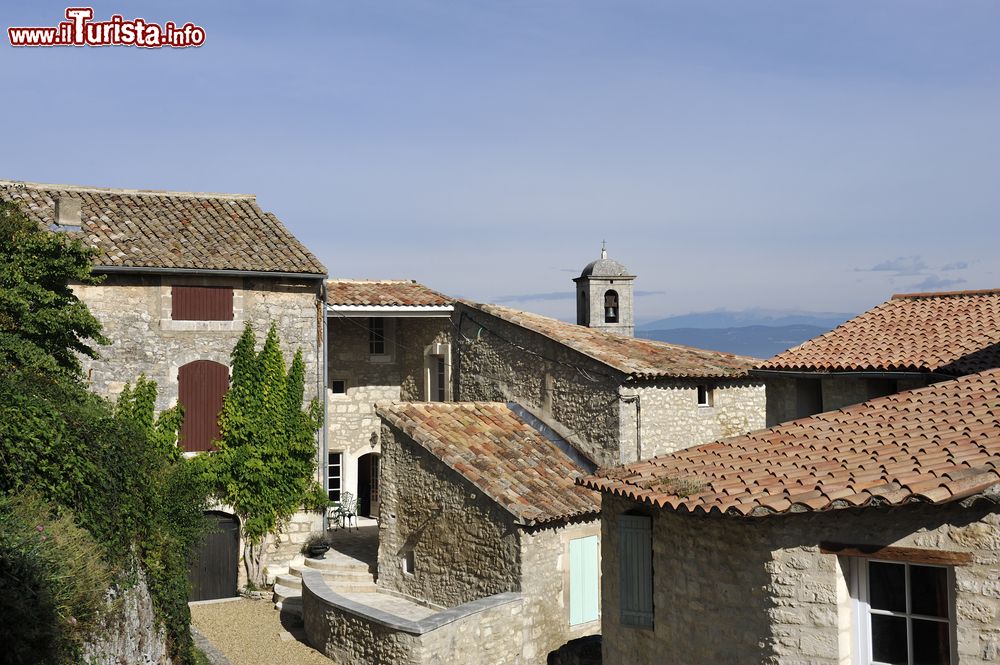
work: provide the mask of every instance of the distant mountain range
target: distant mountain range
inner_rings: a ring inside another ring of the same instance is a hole
[[[666,330],[636,330],[636,337],[661,341],[765,359],[799,344],[826,331],[830,328],[808,325],[764,326],[751,326],[720,328],[678,328]]]
[[[740,311],[719,310],[674,316],[637,325],[637,337],[762,358],[768,358],[825,332],[854,316],[846,313],[805,312],[778,310],[751,309]]]
[[[806,312],[791,310],[772,310],[755,308],[737,311],[727,310],[717,310],[679,315],[637,324],[637,330],[670,330],[684,328],[700,328],[716,329],[757,326],[780,327],[802,325],[819,327],[828,330],[853,317],[856,314],[825,312]]]

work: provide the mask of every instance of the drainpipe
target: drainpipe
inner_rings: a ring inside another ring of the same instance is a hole
[[[323,491],[327,493],[329,468],[326,463],[328,454],[328,370],[329,342],[327,302],[327,290],[325,280],[321,284],[321,305],[320,310],[322,318],[322,358],[320,363],[322,374],[320,382],[323,411],[323,422],[320,440],[319,461],[320,474]],[[328,511],[324,511],[322,520],[324,532],[328,527]]]

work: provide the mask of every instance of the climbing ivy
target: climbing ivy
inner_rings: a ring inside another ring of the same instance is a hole
[[[260,353],[255,353],[256,334],[248,322],[231,355],[232,382],[219,419],[221,434],[217,453],[211,456],[209,464],[222,502],[231,506],[240,520],[244,544],[243,559],[249,585],[263,585],[264,556],[268,536],[277,534],[284,523],[304,505],[315,508],[326,505],[326,498],[315,480],[316,454],[315,434],[322,422],[320,405],[315,399],[303,410],[305,368],[301,350],[296,353],[290,367],[286,371],[276,327],[272,324]]]

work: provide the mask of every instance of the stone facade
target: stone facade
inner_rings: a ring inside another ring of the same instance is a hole
[[[231,352],[243,331],[246,322],[252,322],[261,345],[272,322],[276,324],[286,361],[290,363],[297,349],[301,349],[306,366],[305,399],[317,398],[322,392],[322,376],[319,362],[322,345],[322,312],[318,279],[136,274],[109,274],[101,285],[77,285],[73,290],[102,324],[111,345],[99,348],[100,358],[84,360],[84,372],[93,391],[109,399],[115,399],[125,385],[143,374],[158,384],[158,411],[174,406],[178,398],[178,372],[180,367],[195,360],[209,360],[228,366]],[[171,287],[176,286],[228,286],[233,288],[233,321],[175,321],[171,319]],[[269,546],[267,564],[271,576],[283,572],[297,555],[310,530],[321,528],[321,520],[315,514],[299,513]],[[245,583],[245,572],[240,565],[240,584]]]
[[[368,318],[331,316],[328,325],[328,373],[330,382],[345,381],[345,393],[335,393],[328,388],[328,451],[341,453],[341,489],[359,497],[361,493],[358,460],[366,454],[380,455],[382,451],[379,441],[380,421],[374,410],[374,403],[382,401],[427,401],[427,354],[445,355],[448,376],[451,372],[449,322],[447,318],[419,317],[390,317],[386,319],[387,352],[383,358],[372,358],[369,353]],[[372,516],[378,516],[378,505],[366,503]],[[449,381],[446,399],[452,398]]]
[[[457,399],[464,401],[514,401],[566,426],[585,455],[603,467],[635,461],[639,447],[643,458],[764,427],[766,402],[764,382],[756,379],[707,379],[703,381],[664,379],[639,383],[628,381],[625,374],[538,333],[474,309],[474,320],[488,322],[488,331],[463,314],[462,305],[456,305],[455,321],[458,331],[455,378]],[[712,389],[713,406],[698,407],[697,387],[700,383]],[[635,395],[639,396],[641,431],[637,444]]]
[[[866,378],[841,374],[814,377],[804,376],[799,378],[785,377],[770,377],[766,378],[767,392],[767,411],[766,422],[768,427],[788,421],[822,412],[835,410],[893,393],[925,387],[934,381],[930,377],[918,375],[900,377],[895,379]]]
[[[602,528],[603,554],[602,566],[604,663],[608,665],[743,663],[842,665],[852,662],[852,609],[845,573],[850,558],[820,552],[820,542],[887,545],[971,553],[972,563],[955,567],[954,611],[957,624],[953,631],[962,664],[997,663],[1000,657],[1000,505],[983,501],[970,507],[917,505],[893,509],[868,508],[752,519],[704,518],[649,509],[627,500],[604,495]],[[626,512],[652,515],[653,629],[624,626],[620,620],[619,587],[618,516]]]
[[[383,466],[384,489],[379,536],[378,586],[439,607],[453,607],[504,592],[522,592],[524,611],[510,617],[520,634],[520,655],[523,663],[545,663],[549,654],[576,638],[600,633],[600,620],[570,627],[569,606],[570,579],[569,544],[572,539],[599,535],[600,526],[595,516],[538,527],[524,527],[481,492],[477,487],[393,427],[383,427]],[[412,573],[403,571],[407,551],[412,551]],[[489,660],[482,663],[504,662]]]
[[[480,490],[393,428],[385,425],[382,430],[383,465],[383,488],[379,534],[378,582],[381,586],[442,607],[451,607],[483,597],[520,588],[522,548],[520,534],[514,527],[512,517],[483,495]],[[402,564],[407,551],[412,551],[413,573],[404,573]]]
[[[114,400],[127,382],[133,382],[142,373],[157,382],[159,390],[157,407],[162,410],[176,404],[178,384],[177,372],[181,366],[195,360],[210,360],[229,366],[231,352],[247,321],[253,324],[261,341],[273,321],[277,326],[286,360],[290,362],[296,350],[301,348],[306,366],[306,399],[320,396],[322,379],[319,367],[322,327],[318,280],[303,280],[239,277],[211,277],[123,274],[109,274],[101,285],[77,285],[73,290],[102,324],[112,345],[99,348],[100,359],[84,359],[84,372],[93,391]],[[171,287],[175,286],[229,286],[234,288],[234,321],[171,321]]]
[[[116,665],[123,663],[142,665],[167,665],[171,664],[165,633],[157,618],[144,573],[138,571],[136,584],[124,589],[114,586],[108,592],[109,609],[101,618],[100,626],[93,635],[86,639],[82,651],[83,661],[92,665]]]
[[[704,443],[761,429],[765,426],[766,398],[765,386],[763,381],[739,380],[668,381],[624,386],[619,390],[622,398],[619,402],[620,418],[621,464],[673,452]],[[699,404],[699,385],[707,394],[707,404]],[[641,423],[641,429],[637,436],[636,428],[637,418]]]

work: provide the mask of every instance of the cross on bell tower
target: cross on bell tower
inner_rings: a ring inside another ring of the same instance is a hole
[[[633,282],[636,276],[628,274],[628,270],[620,263],[607,257],[606,241],[602,241],[601,257],[586,266],[579,277],[574,279],[576,285],[577,313],[577,324],[631,337],[634,333],[633,298]]]

